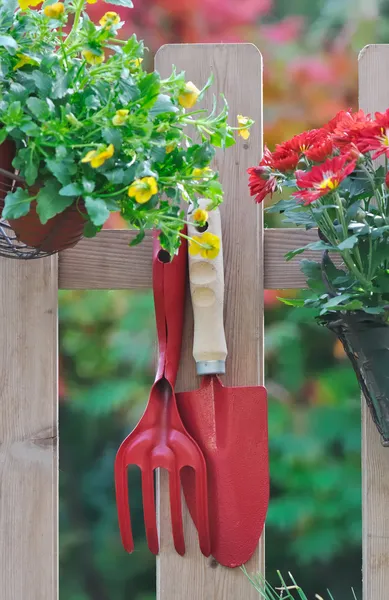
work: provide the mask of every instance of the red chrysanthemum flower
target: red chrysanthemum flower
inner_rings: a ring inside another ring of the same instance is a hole
[[[272,195],[277,189],[278,185],[276,177],[272,174],[264,171],[264,167],[260,165],[261,166],[249,168],[247,171],[249,174],[249,184],[250,192],[251,196],[255,196],[255,201],[260,204],[268,194]]]
[[[389,172],[387,172],[385,179],[385,183],[387,188],[389,188]]]
[[[329,137],[324,138],[316,144],[312,146],[307,150],[305,154],[308,159],[314,162],[322,162],[333,154],[334,146],[332,139]]]
[[[273,168],[273,156],[271,152],[267,146],[265,144],[263,152],[263,156],[259,164],[259,166],[268,167]]]
[[[389,109],[387,109],[385,113],[381,113],[377,112],[375,115],[375,120],[369,128],[361,131],[361,134],[358,147],[364,152],[375,151],[371,158],[375,159],[384,154],[389,158]]]
[[[348,110],[342,110],[337,113],[334,118],[330,120],[327,124],[323,126],[323,129],[330,133],[340,133],[343,131],[353,128],[359,124],[363,124],[371,122],[371,116],[365,114],[363,110],[359,110],[353,113],[351,108]]]
[[[284,173],[288,171],[294,171],[297,166],[300,156],[297,152],[289,150],[283,149],[276,149],[272,154],[272,166],[274,169]]]
[[[344,156],[348,156],[350,160],[351,159],[359,160],[363,155],[360,148],[364,146],[364,144],[362,141],[362,137],[357,144],[355,142],[342,144],[339,146],[340,154]]]
[[[348,148],[353,148],[355,154],[355,148],[361,153],[366,152],[367,145],[366,140],[367,137],[375,137],[379,130],[376,122],[372,120],[370,115],[366,115],[364,111],[360,110],[354,113],[350,111],[340,111],[333,120],[332,120],[325,126],[331,134],[335,146],[339,147],[342,153],[348,152]]]
[[[354,171],[357,162],[355,159],[350,161],[350,157],[346,156],[338,156],[327,160],[321,165],[314,166],[309,172],[299,171],[296,172],[296,184],[301,189],[292,195],[301,200],[306,204],[310,204],[319,198],[337,189],[341,182],[350,174]]]
[[[299,155],[304,154],[312,147],[319,143],[329,134],[322,129],[314,129],[302,133],[295,136],[289,140],[280,144],[276,146],[276,152],[293,152]]]

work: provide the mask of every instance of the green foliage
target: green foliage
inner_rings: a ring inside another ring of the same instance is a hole
[[[182,200],[196,203],[199,197],[210,199],[210,209],[220,204],[224,195],[215,170],[194,175],[193,170],[208,167],[216,148],[225,148],[235,143],[234,128],[228,125],[228,107],[224,97],[219,113],[216,100],[212,111],[191,110],[212,83],[212,77],[200,91],[186,82],[184,73],[174,73],[166,80],[156,72],[146,73],[143,68],[144,45],[134,35],[128,40],[119,40],[118,33],[123,25],[118,14],[109,11],[96,25],[85,12],[86,0],[76,0],[57,5],[63,10],[54,17],[48,12],[58,6],[49,0],[38,10],[10,10],[9,1],[0,0],[0,136],[16,143],[16,154],[13,164],[29,187],[45,185],[38,197],[38,214],[43,224],[74,202],[84,203],[91,226],[86,227],[91,236],[107,221],[111,212],[119,211],[131,227],[141,230],[156,228],[162,232],[161,242],[172,255],[178,248],[184,215],[178,209]],[[19,195],[10,192],[5,201],[4,217],[16,219],[28,212],[29,204]],[[132,6],[131,0],[115,0],[112,4],[128,8]],[[73,23],[69,35],[62,31],[70,19]],[[37,192],[31,189],[31,201]]]
[[[252,585],[259,593],[260,597],[266,600],[308,600],[308,598],[291,573],[289,575],[290,583],[286,581],[279,571],[277,573],[279,578],[280,584],[278,587],[274,588],[270,583],[265,580],[261,574],[249,574],[245,567],[241,567],[244,573]],[[327,590],[327,596],[328,600],[335,600],[330,591]],[[317,594],[315,596],[315,600],[323,600],[325,599]],[[357,600],[356,594],[352,591],[353,599]]]
[[[303,304],[299,301],[295,304],[317,308],[321,316],[338,311],[361,311],[382,316],[382,321],[387,322],[389,317],[389,191],[385,182],[388,171],[388,158],[384,167],[375,165],[370,152],[359,152],[358,159],[343,154],[342,146],[337,147],[337,136],[324,129],[304,132],[301,136],[316,136],[316,141],[312,142],[312,148],[318,147],[317,139],[331,144],[330,149],[320,161],[311,159],[303,153],[295,153],[296,160],[294,168],[278,166],[280,147],[272,155],[268,150],[261,164],[262,173],[257,176],[256,187],[262,184],[263,194],[267,194],[266,179],[271,178],[277,188],[287,187],[296,190],[288,199],[281,198],[268,210],[271,214],[278,212],[286,216],[286,223],[309,229],[317,227],[321,239],[300,248],[290,250],[285,256],[286,260],[290,260],[308,250],[320,251],[318,261],[301,261],[301,269],[306,277],[309,291]],[[344,270],[336,269],[329,253],[341,260]],[[347,124],[343,124],[344,135],[351,135]],[[365,118],[365,128],[376,123]],[[285,141],[284,153],[292,154]],[[337,161],[344,164],[339,167]]]

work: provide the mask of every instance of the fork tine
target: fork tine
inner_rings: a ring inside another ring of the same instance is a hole
[[[122,453],[119,449],[115,462],[115,477],[116,493],[118,516],[119,526],[122,542],[124,547],[127,552],[132,553],[134,550],[134,544],[131,526],[131,521],[129,501],[127,466],[124,461],[124,457]]]
[[[198,535],[200,548],[203,554],[207,557],[211,554],[211,546],[209,526],[208,501],[207,484],[207,477],[204,469],[194,470],[195,482],[196,506],[196,516]]]
[[[142,494],[143,502],[144,520],[148,547],[153,554],[157,555],[159,551],[159,544],[157,527],[156,514],[154,484],[154,471],[150,468],[142,469]]]
[[[181,492],[180,478],[177,470],[169,471],[169,483],[170,503],[172,527],[172,531],[175,549],[181,555],[185,555],[185,545],[184,536],[182,515]]]

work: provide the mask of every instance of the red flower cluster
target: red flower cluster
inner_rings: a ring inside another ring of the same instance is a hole
[[[354,113],[350,110],[339,112],[334,118],[321,128],[304,132],[277,146],[273,152],[266,148],[260,166],[249,169],[249,185],[251,193],[259,204],[268,194],[272,194],[281,187],[284,180],[293,175],[296,177],[296,184],[299,189],[293,196],[308,204],[334,191],[345,178],[352,173],[361,155],[373,151],[373,159],[385,154],[389,159],[389,109],[384,113],[375,113],[375,120],[361,110]],[[299,164],[304,170],[298,170]]]
[[[307,172],[301,171],[296,171],[296,184],[300,189],[292,195],[301,200],[306,204],[310,204],[319,198],[337,189],[341,182],[354,171],[357,162],[355,159],[350,161],[348,156],[337,156],[331,159],[327,159],[322,165],[313,166],[311,170]]]

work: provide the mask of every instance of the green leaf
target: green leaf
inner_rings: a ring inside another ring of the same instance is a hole
[[[29,136],[32,137],[36,137],[41,134],[41,130],[39,126],[34,122],[31,120],[29,120],[20,125],[20,129]]]
[[[121,147],[123,142],[123,138],[121,133],[118,128],[106,128],[102,130],[102,136],[105,141],[109,144],[113,144],[115,148],[115,150],[120,150]]]
[[[325,303],[324,308],[328,309],[331,308],[335,307],[344,302],[348,301],[350,298],[350,294],[341,294],[332,298]]]
[[[56,178],[63,186],[67,186],[70,182],[73,175],[77,174],[77,166],[74,162],[71,157],[62,157],[64,158],[47,159],[46,162],[47,167]]]
[[[294,299],[279,297],[276,298],[284,304],[290,306],[299,307],[303,307],[305,303],[305,300],[303,299]]]
[[[10,104],[7,112],[7,116],[12,120],[10,121],[17,121],[18,119],[21,115],[23,111],[22,110],[21,102],[19,101],[15,101]]]
[[[358,240],[358,236],[356,235],[352,235],[352,236],[348,238],[342,242],[337,246],[338,250],[342,251],[344,250],[351,249],[357,244]]]
[[[46,224],[49,219],[62,212],[73,203],[73,198],[61,196],[59,192],[61,187],[59,183],[53,179],[47,181],[44,186],[39,192],[37,198],[37,213],[42,224]]]
[[[287,199],[289,200],[281,199],[270,206],[265,208],[265,211],[269,213],[279,213],[287,210],[294,206],[293,205],[293,199]]]
[[[95,182],[91,180],[89,180],[85,177],[83,177],[82,180],[83,190],[88,194],[93,193],[93,192],[95,188]]]
[[[145,231],[143,230],[141,230],[136,236],[129,244],[131,247],[140,244],[143,240],[145,236]]]
[[[108,179],[107,180],[114,184],[119,184],[123,183],[124,174],[124,170],[120,168],[110,171],[108,171],[104,172],[104,176]]]
[[[319,251],[330,250],[332,251],[337,249],[330,246],[332,245],[327,244],[321,240],[311,243],[305,246],[291,251],[285,254],[286,261],[293,259],[297,255],[302,253],[306,250],[315,250]]]
[[[17,219],[29,213],[31,201],[28,191],[21,188],[18,188],[15,192],[6,194],[8,195],[5,198],[5,206],[3,210],[2,215],[4,219]]]
[[[131,0],[104,0],[106,3],[118,6],[121,6],[129,8],[133,8],[133,4]]]
[[[13,101],[18,100],[23,103],[24,103],[29,95],[29,90],[23,85],[19,83],[15,82],[11,82],[10,85],[10,90],[11,92],[10,97],[10,101]]]
[[[27,106],[29,109],[38,120],[42,122],[47,120],[50,116],[50,111],[48,105],[45,101],[35,97],[30,97],[27,101]]]
[[[179,109],[174,105],[170,96],[164,94],[160,94],[157,99],[150,111],[150,116],[154,118],[159,115],[165,113],[176,113]]]
[[[44,73],[40,69],[35,69],[31,75],[39,92],[40,92],[43,97],[49,96],[52,86],[52,79],[49,75]]]
[[[384,312],[386,310],[382,307],[363,307],[363,311],[369,314],[380,314]]]
[[[18,47],[16,40],[12,37],[8,35],[0,35],[0,46],[5,48],[8,50],[9,54],[13,55],[15,54]]]
[[[71,85],[73,77],[73,70],[69,70],[68,72],[59,72],[56,79],[53,84],[52,97],[54,99],[62,99],[68,92],[68,90]]]
[[[187,160],[191,163],[194,168],[204,168],[209,165],[215,154],[215,148],[208,142],[206,142],[201,145],[196,144],[190,147],[187,152]]]
[[[156,101],[159,94],[161,84],[160,81],[160,77],[158,73],[152,72],[143,77],[139,83],[139,89],[143,98],[141,99],[142,107],[145,108],[151,108]]]
[[[73,198],[81,196],[83,191],[82,187],[78,184],[70,184],[68,185],[67,185],[61,189],[60,188],[59,194],[62,196],[66,196],[73,197]]]
[[[83,233],[84,237],[88,238],[92,238],[96,236],[99,231],[101,230],[101,226],[99,227],[95,226],[89,219],[85,224]]]
[[[103,199],[95,198],[89,196],[85,198],[85,206],[89,216],[92,222],[95,226],[100,226],[104,224],[109,217],[110,213],[104,200]]]
[[[26,181],[29,186],[33,185],[37,179],[39,163],[39,155],[35,150],[34,146],[28,146],[27,148],[23,148],[19,150],[12,164],[17,169],[21,171],[21,176],[25,178]]]

